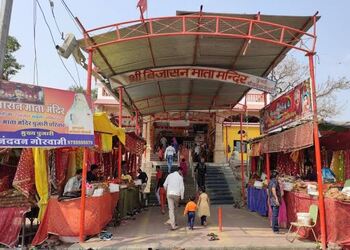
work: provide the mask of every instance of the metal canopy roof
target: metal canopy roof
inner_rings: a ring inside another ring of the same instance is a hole
[[[105,84],[117,95],[116,87],[123,84],[127,99],[124,104],[137,109],[143,115],[173,110],[210,110],[231,108],[239,101],[250,88],[249,86],[217,81],[216,79],[157,79],[140,83],[127,83],[118,81],[118,75],[128,72],[172,66],[199,66],[230,70],[246,73],[257,76],[266,77],[272,69],[283,59],[290,49],[295,48],[306,53],[314,51],[316,35],[305,33],[318,20],[316,16],[306,16],[302,17],[288,16],[249,15],[206,13],[181,12],[177,12],[177,16],[133,21],[105,26],[87,31],[84,39],[79,41],[80,47],[86,51],[94,48],[93,61],[97,72],[110,80],[111,84]]]

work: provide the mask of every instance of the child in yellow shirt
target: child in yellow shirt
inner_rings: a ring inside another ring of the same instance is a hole
[[[195,214],[197,207],[196,203],[193,201],[195,201],[195,197],[193,196],[191,196],[189,201],[186,205],[184,212],[184,216],[187,215],[188,217],[188,223],[189,229],[193,230],[194,222],[195,218]]]

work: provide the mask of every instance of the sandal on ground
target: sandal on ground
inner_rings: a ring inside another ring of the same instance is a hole
[[[216,236],[211,236],[209,239],[209,241],[213,241],[218,240],[220,239]]]

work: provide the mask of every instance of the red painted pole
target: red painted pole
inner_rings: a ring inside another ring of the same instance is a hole
[[[87,158],[88,152],[87,148],[84,148],[83,163],[82,174],[81,195],[80,216],[80,225],[79,236],[80,242],[83,242],[85,238],[84,233],[85,219],[86,189],[87,166]],[[88,57],[88,65],[87,74],[88,72],[87,79],[86,94],[87,98],[91,100],[91,89],[92,69],[92,64],[93,50],[89,48]]]
[[[228,149],[228,126],[224,126],[225,130],[225,150],[226,162],[228,162],[228,152],[229,154]]]
[[[120,86],[118,89],[119,95],[119,116],[118,121],[119,119],[118,125],[120,129],[122,126],[122,110],[123,92],[123,87]],[[118,148],[118,176],[119,180],[121,178],[122,162],[122,145],[120,141]]]
[[[244,172],[244,161],[243,156],[244,158],[243,147],[243,114],[242,112],[240,115],[240,144],[241,168],[241,172],[242,184],[241,182],[242,188],[242,201],[245,202],[245,186],[244,181],[245,183]]]
[[[266,153],[266,159],[265,157],[266,161],[266,170],[267,180],[270,181],[270,173],[271,175],[270,170],[270,157],[269,153]]]
[[[218,210],[218,223],[219,225],[218,224],[219,228],[219,232],[222,232],[222,207],[219,207]]]
[[[321,237],[322,249],[326,250],[326,227],[325,210],[323,190],[322,172],[321,159],[321,154],[319,138],[318,120],[317,113],[316,90],[315,76],[314,69],[314,53],[308,53],[307,55],[309,59],[309,65],[311,85],[312,98],[313,110],[313,129],[314,139],[315,157],[316,161],[317,179],[319,196],[318,197],[318,202],[320,215]]]

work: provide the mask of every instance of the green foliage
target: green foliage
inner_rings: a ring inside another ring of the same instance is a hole
[[[85,94],[86,92],[84,88],[82,87],[84,86],[78,85],[80,86],[76,85],[73,85],[68,88],[70,89],[68,90],[73,91],[77,93],[81,93]],[[93,101],[97,99],[97,88],[95,88],[91,90],[91,97]]]
[[[3,79],[8,80],[14,75],[21,69],[25,66],[20,64],[19,64],[13,54],[14,53],[19,50],[21,46],[16,38],[11,36],[8,36],[7,45],[5,53],[3,69]]]

